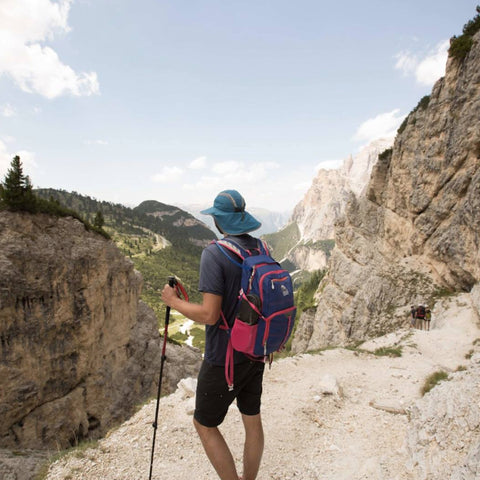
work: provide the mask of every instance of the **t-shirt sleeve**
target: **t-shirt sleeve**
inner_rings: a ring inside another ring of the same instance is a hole
[[[200,263],[200,268],[199,291],[203,293],[210,293],[222,296],[224,295],[225,284],[224,273],[217,255],[215,255],[211,248],[206,248],[202,253]]]

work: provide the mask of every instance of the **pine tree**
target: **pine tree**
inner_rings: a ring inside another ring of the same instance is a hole
[[[7,172],[0,190],[0,200],[9,210],[21,210],[34,211],[36,198],[34,196],[31,182],[28,176],[24,175],[21,161],[19,156],[17,155],[12,160],[10,168]]]
[[[93,224],[95,228],[102,229],[102,228],[104,225],[104,217],[101,211],[97,211]]]

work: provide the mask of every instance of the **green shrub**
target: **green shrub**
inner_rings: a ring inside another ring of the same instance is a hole
[[[374,351],[374,355],[379,356],[400,357],[402,356],[402,347],[400,346],[398,347],[383,347],[379,348]]]
[[[463,61],[466,56],[469,52],[473,44],[473,37],[480,29],[480,6],[476,7],[477,14],[475,17],[464,25],[462,35],[458,36],[453,36],[450,41],[449,56],[458,60]]]
[[[431,390],[438,384],[442,381],[448,379],[448,373],[444,371],[437,371],[432,374],[428,377],[426,379],[421,391],[422,395],[424,395]]]
[[[278,232],[264,235],[261,238],[267,242],[274,257],[279,261],[283,259],[291,248],[300,240],[300,232],[297,224],[293,222],[287,225]]]
[[[388,148],[378,155],[378,159],[381,161],[385,161],[390,159],[392,155],[393,151],[393,148]]]
[[[401,134],[405,129],[407,125],[409,116],[407,116],[403,121],[397,131],[397,134]]]
[[[452,37],[449,49],[449,56],[461,61],[465,58],[471,49],[472,45],[473,45],[473,41],[472,37],[466,35],[462,35],[458,37]]]
[[[425,96],[421,98],[421,99],[415,108],[414,111],[416,111],[419,109],[425,110],[428,106],[430,101],[430,95],[425,95]]]
[[[193,340],[192,345],[197,348],[198,348],[203,351],[204,351],[205,345],[205,332],[204,328],[200,327],[195,327],[190,330],[190,335],[193,336]]]
[[[422,97],[414,109],[409,113],[400,126],[397,131],[397,134],[401,134],[405,129],[408,123],[408,120],[413,113],[420,109],[424,110],[428,107],[430,99],[430,95],[424,95],[426,96]]]
[[[327,270],[322,270],[318,270],[312,273],[311,277],[304,283],[299,287],[295,294],[295,304],[299,312],[296,314],[299,316],[301,311],[315,306],[314,296],[317,289]]]
[[[178,344],[182,344],[187,340],[189,336],[186,334],[179,331],[174,334],[175,335],[169,336],[169,339],[174,341]]]

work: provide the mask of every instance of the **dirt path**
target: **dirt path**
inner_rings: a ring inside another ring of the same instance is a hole
[[[472,342],[480,335],[467,293],[436,307],[431,332],[406,329],[366,343],[360,347],[371,352],[382,346],[402,346],[402,357],[381,357],[368,353],[336,349],[313,355],[303,355],[278,361],[265,373],[263,408],[266,447],[258,480],[415,480],[407,467],[409,458],[405,443],[408,415],[386,411],[400,412],[421,396],[420,391],[426,377],[439,369],[451,371],[468,362],[465,357],[472,348]],[[151,425],[156,401],[152,401],[127,422],[99,443],[96,448],[70,454],[51,466],[47,480],[100,480],[126,480],[148,478],[153,429]],[[192,425],[193,398],[188,398],[180,388],[176,393],[161,400],[153,478],[175,480],[196,479],[218,479],[207,460]],[[221,429],[232,449],[237,465],[241,465],[243,436],[241,421],[233,405]],[[339,392],[326,394],[327,383],[339,387]]]

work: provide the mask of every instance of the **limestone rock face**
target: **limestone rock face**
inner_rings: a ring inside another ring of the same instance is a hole
[[[313,326],[303,325],[310,320],[311,314],[300,319],[297,331],[313,331],[307,349],[363,339],[390,331],[405,321],[411,303],[432,302],[440,289],[469,291],[480,279],[479,235],[480,227],[480,33],[477,33],[471,50],[463,63],[449,58],[445,77],[435,84],[428,102],[423,101],[408,117],[405,130],[396,137],[391,155],[387,155],[373,167],[372,175],[364,196],[349,195],[344,216],[337,221],[335,232],[336,246],[329,262],[329,272],[319,287],[318,306]],[[298,350],[294,339],[293,350]]]
[[[294,265],[302,266],[302,269],[309,271],[315,271],[324,268],[327,263],[328,258],[324,251],[312,248],[308,245],[299,245],[290,252],[287,257]]]
[[[310,188],[301,202],[296,206],[292,215],[292,219],[298,226],[303,241],[322,239],[332,239],[334,236],[334,223],[337,218],[343,214],[347,196],[347,179],[337,170],[320,170],[314,179]]]
[[[476,354],[472,359],[471,365],[466,371],[450,374],[448,381],[444,381],[410,407],[409,412],[410,423],[407,438],[407,447],[411,458],[410,467],[418,480],[442,480],[446,478],[454,480],[473,480],[480,477],[480,404],[473,399],[478,399],[480,395],[480,354]]]
[[[86,231],[84,225],[74,219],[22,213],[0,212],[0,418],[0,448],[63,448],[87,437],[97,437],[105,433],[110,426],[130,416],[135,405],[156,393],[157,374],[160,363],[160,339],[156,317],[150,309],[139,301],[142,280],[131,261],[122,256],[113,243],[96,234]],[[182,363],[184,370],[193,374],[201,355],[189,350]],[[181,377],[166,382],[170,390]],[[166,377],[181,373],[173,369]]]
[[[373,167],[377,160],[380,153],[392,146],[393,139],[386,138],[376,140],[361,150],[357,155],[348,157],[338,169],[327,170],[323,169],[319,170],[304,198],[295,208],[290,221],[294,222],[298,225],[301,235],[302,241],[334,239],[334,225],[338,218],[343,216],[350,193],[353,192],[358,195],[362,194],[368,182]]]
[[[339,169],[327,170],[323,169],[319,170],[304,198],[297,204],[290,219],[290,223],[295,223],[299,228],[301,240],[288,252],[287,259],[301,270],[310,271],[318,270],[326,267],[328,260],[328,256],[320,244],[315,242],[334,239],[335,233],[335,223],[344,215],[348,200],[352,192],[358,195],[363,195],[373,167],[377,161],[378,155],[391,146],[394,140],[390,138],[376,140],[361,150],[357,155],[347,157]]]

